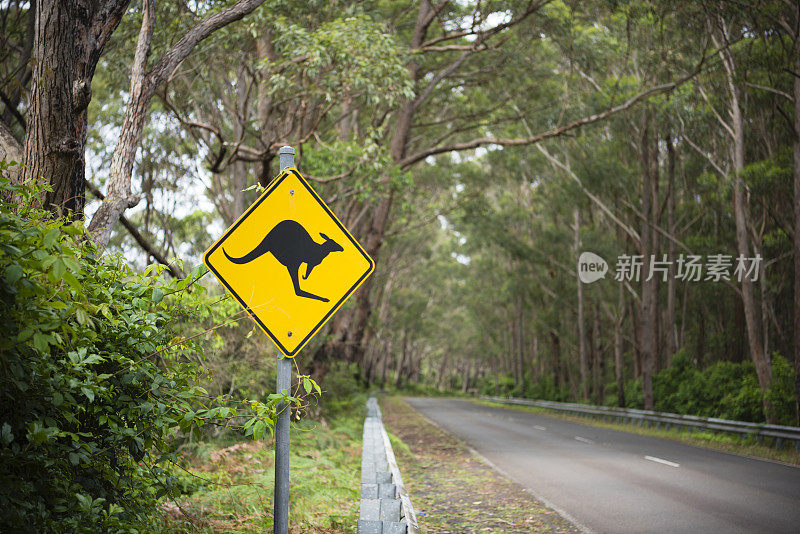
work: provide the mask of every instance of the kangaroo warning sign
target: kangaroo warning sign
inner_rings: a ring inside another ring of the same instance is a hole
[[[375,263],[295,168],[289,168],[284,171],[222,236],[204,253],[204,263],[286,356],[293,357],[373,271]]]

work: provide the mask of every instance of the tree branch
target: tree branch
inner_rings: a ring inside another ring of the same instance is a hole
[[[573,121],[563,126],[533,136],[520,138],[481,137],[465,142],[428,148],[404,158],[397,163],[403,168],[407,168],[429,156],[448,152],[474,149],[480,146],[493,144],[503,146],[520,146],[534,144],[547,139],[560,136],[571,130],[600,121],[628,109],[652,96],[671,91],[690,80],[699,73],[706,59],[705,55],[695,69],[690,73],[675,81],[659,85],[643,91],[632,97],[622,104],[618,105],[596,114]]]
[[[242,0],[234,5],[205,19],[191,29],[176,43],[170,48],[147,75],[148,82],[155,87],[163,83],[191,52],[197,44],[205,39],[217,30],[233,22],[242,18],[260,6],[266,0]]]
[[[131,193],[131,176],[136,152],[140,143],[150,101],[158,88],[191,52],[197,44],[219,29],[232,22],[240,19],[262,4],[265,0],[241,0],[229,8],[208,17],[188,31],[176,44],[171,47],[150,71],[144,74],[150,49],[155,20],[154,0],[143,0],[143,18],[131,72],[131,88],[121,131],[112,159],[106,200],[94,215],[88,229],[98,247],[106,247],[111,230],[125,210],[138,202],[138,197]]]
[[[564,164],[560,160],[549,153],[541,144],[535,145],[539,150],[551,164],[563,170],[568,176],[574,180],[582,191],[613,221],[618,225],[636,242],[640,242],[640,236],[636,231],[621,220],[595,195],[585,187],[583,183],[577,175],[573,172],[569,166]]]
[[[783,97],[793,103],[793,97],[787,93],[778,89],[767,86],[765,86],[748,82],[744,82],[746,86],[770,92]]]
[[[123,214],[119,220],[125,228],[141,248],[161,264],[166,266],[169,273],[176,278],[185,278],[186,276],[178,266],[172,263],[168,262],[164,255],[151,244]],[[99,188],[89,181],[85,180],[86,186],[94,196],[102,201],[105,198]]]
[[[11,129],[0,119],[0,161],[14,161],[21,162],[22,160],[23,147],[19,140],[15,137]]]

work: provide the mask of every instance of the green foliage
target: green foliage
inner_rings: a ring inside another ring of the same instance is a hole
[[[653,381],[655,400],[655,409],[659,411],[745,421],[764,422],[763,398],[753,364],[749,363],[718,362],[701,371],[696,368],[686,351],[682,351],[674,356],[671,366],[656,374]],[[774,413],[779,424],[792,425],[795,419],[793,400],[793,372],[789,363],[780,354],[774,354],[772,361],[773,383],[766,395],[773,405]]]
[[[321,412],[326,416],[334,417],[341,414],[362,413],[367,397],[363,384],[359,379],[361,369],[354,363],[339,361],[332,364],[321,380],[320,386],[325,394],[320,404]]]
[[[413,96],[401,49],[396,44],[392,36],[384,31],[380,24],[373,22],[367,16],[359,15],[325,22],[313,31],[293,23],[288,18],[280,17],[275,21],[278,36],[275,41],[279,53],[286,51],[286,59],[278,62],[268,59],[264,59],[264,66],[276,71],[271,80],[270,90],[276,94],[296,88],[301,75],[313,79],[325,102],[332,102],[344,95],[363,94],[367,105],[395,104],[401,99]]]
[[[204,269],[195,269],[189,279],[165,281],[152,266],[143,273],[132,272],[119,257],[99,256],[80,225],[52,219],[36,205],[39,191],[26,187],[12,187],[2,178],[0,190],[22,198],[21,208],[5,202],[0,209],[0,391],[0,509],[0,530],[63,531],[67,532],[136,531],[155,512],[157,498],[180,491],[166,465],[174,459],[174,437],[198,433],[207,424],[235,426],[233,417],[250,416],[241,428],[257,439],[273,427],[276,404],[282,400],[299,401],[292,397],[270,394],[265,403],[249,402],[237,407],[221,404],[197,384],[206,375],[199,365],[188,360],[196,346],[182,335],[183,321],[198,314],[187,294],[202,294],[203,287],[194,283]]]
[[[161,531],[178,533],[193,532],[273,532],[272,506],[274,491],[274,450],[269,441],[242,442],[223,436],[212,440],[187,444],[178,454],[182,470],[174,472],[184,492],[174,501],[180,508],[170,503]],[[363,427],[363,401],[358,409],[327,419],[325,424],[305,419],[292,428],[290,481],[291,491],[290,523],[297,532],[354,532],[358,514],[359,469],[361,458],[361,435]]]

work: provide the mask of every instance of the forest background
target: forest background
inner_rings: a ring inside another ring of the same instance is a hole
[[[800,7],[790,0],[668,2],[659,0],[527,1],[235,1],[169,2],[108,0],[94,3],[8,0],[0,4],[0,132],[5,226],[11,248],[4,246],[5,293],[17,296],[40,272],[42,307],[53,301],[45,289],[67,287],[57,325],[22,328],[31,316],[10,296],[4,357],[26,349],[44,355],[78,354],[71,364],[95,365],[66,341],[63,328],[95,328],[120,316],[96,299],[89,273],[112,267],[146,287],[128,302],[147,316],[153,306],[187,306],[177,333],[152,320],[161,337],[142,358],[153,363],[155,374],[187,363],[211,372],[205,387],[210,398],[263,400],[261,433],[268,429],[276,350],[200,267],[200,255],[277,174],[277,150],[287,144],[295,147],[297,166],[377,262],[376,272],[296,359],[301,384],[325,384],[326,377],[350,375],[364,388],[372,386],[524,396],[797,425],[800,379]],[[586,250],[605,258],[612,272],[590,285],[579,282],[577,257]],[[614,265],[622,255],[642,256],[641,278],[615,281]],[[706,269],[700,280],[682,279],[678,257],[699,256]],[[730,263],[729,279],[706,279],[708,265],[717,254]],[[736,258],[762,257],[754,276],[736,278]],[[72,292],[87,292],[86,308],[79,309]],[[650,278],[651,258],[666,267]],[[166,346],[171,358],[152,357]]]

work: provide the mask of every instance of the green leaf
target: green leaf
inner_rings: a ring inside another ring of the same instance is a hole
[[[42,353],[49,353],[49,336],[38,332],[33,335],[33,344],[36,349],[37,350]]]
[[[159,288],[154,288],[152,293],[152,297],[153,303],[157,303],[161,302],[164,296],[164,295],[163,291]]]
[[[44,238],[43,243],[44,248],[51,248],[58,238],[61,232],[59,228],[52,228],[46,233]]]
[[[77,279],[72,273],[67,271],[68,272],[64,272],[62,277],[75,291],[79,292],[83,291],[81,285]]]
[[[60,406],[63,402],[63,395],[59,392],[54,392],[53,395],[53,402],[54,406]]]
[[[5,277],[6,281],[9,285],[15,284],[23,275],[23,267],[17,264],[12,264],[6,269],[6,273]]]
[[[69,270],[77,273],[81,272],[81,268],[79,263],[74,257],[68,256],[62,256],[62,260],[66,266]]]
[[[263,436],[266,429],[266,423],[263,421],[258,421],[254,426],[253,433],[253,438],[258,441]]]
[[[52,266],[52,272],[56,280],[61,279],[66,270],[66,266],[64,262],[61,258],[56,258]]]
[[[80,388],[84,395],[89,399],[90,403],[94,401],[95,397],[95,396],[94,392],[90,389],[86,387],[82,387]]]
[[[17,341],[21,343],[24,342],[30,338],[34,333],[34,329],[29,327],[24,329],[19,333],[17,337]]]

